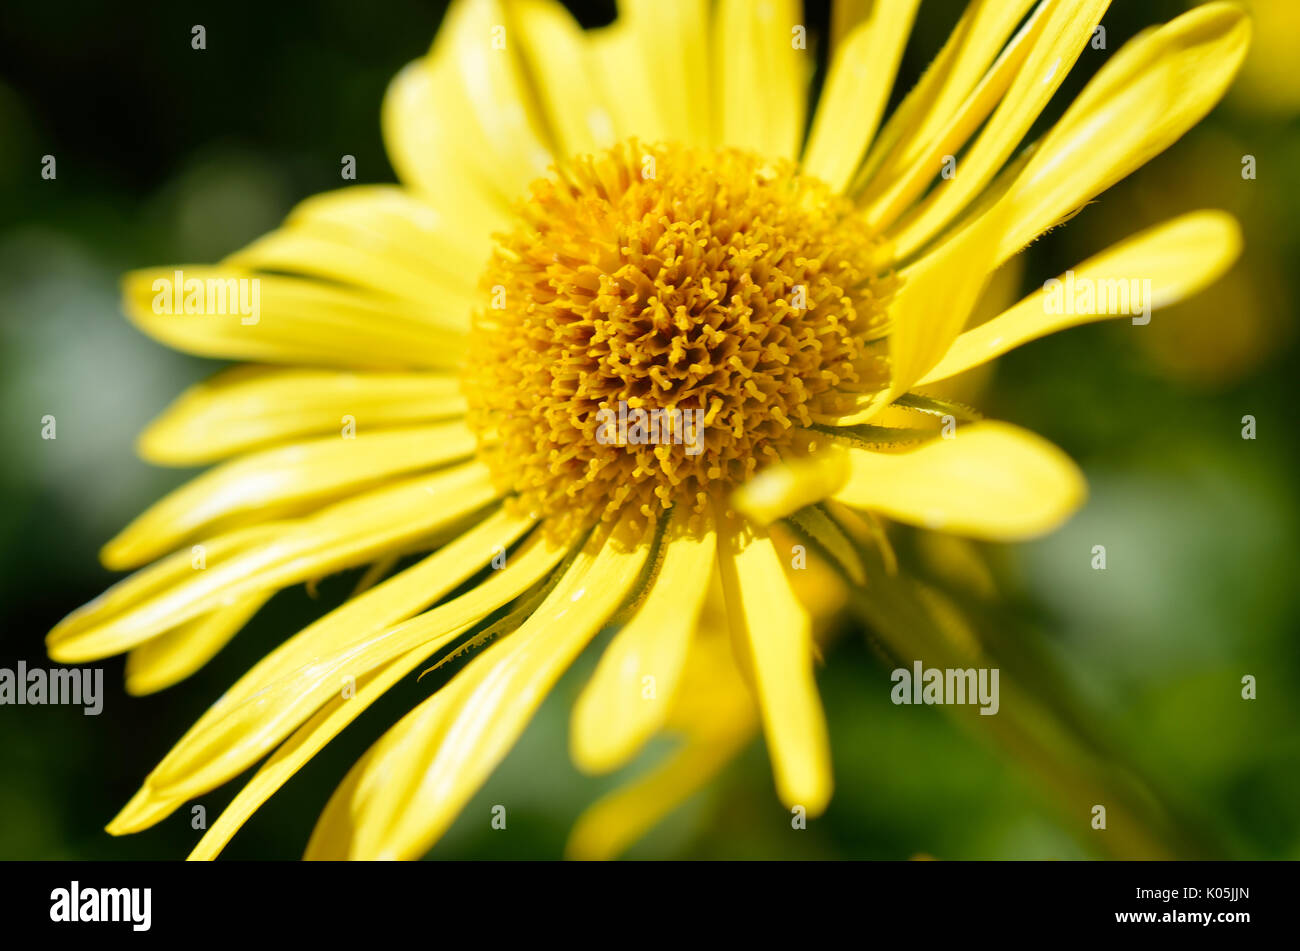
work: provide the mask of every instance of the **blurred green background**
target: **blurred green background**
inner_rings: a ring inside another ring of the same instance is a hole
[[[1294,392],[1300,148],[1300,3],[1257,0],[1257,47],[1234,93],[1191,134],[1024,255],[1023,289],[1050,278],[1114,241],[1182,211],[1211,206],[1234,211],[1246,227],[1246,252],[1234,271],[1199,299],[1157,314],[1146,328],[1119,321],[1067,331],[1002,359],[979,401],[985,411],[1045,434],[1081,463],[1092,487],[1088,506],[1055,536],[1027,546],[982,551],[1003,592],[992,617],[997,630],[1041,644],[1113,739],[1115,752],[1182,808],[1221,856],[1300,859],[1300,600]],[[388,78],[427,48],[442,14],[441,5],[391,1],[280,5],[244,0],[184,9],[159,0],[122,6],[85,2],[8,5],[0,18],[0,545],[0,667],[46,665],[42,638],[52,624],[116,579],[96,564],[98,546],[188,472],[150,468],[133,456],[134,435],[182,389],[219,368],[156,346],[129,327],[117,308],[117,277],[130,267],[215,260],[275,226],[296,201],[339,185],[339,156],[356,155],[359,182],[394,181],[379,135],[378,108]],[[837,792],[828,814],[796,832],[775,796],[761,742],[631,852],[633,856],[735,858],[1079,858],[1113,853],[1083,815],[1050,795],[1027,766],[935,708],[893,707],[887,670],[848,619],[819,677],[832,733]],[[154,697],[128,698],[121,689],[122,658],[106,662],[104,713],[88,718],[76,707],[0,707],[0,858],[179,858],[198,840],[185,809],[145,834],[114,840],[101,830],[171,744],[256,658],[350,592],[356,572],[324,582],[314,600],[301,586],[282,593],[200,674]],[[432,857],[558,857],[575,816],[614,781],[582,778],[567,761],[566,717],[591,658],[565,678],[523,739]],[[224,853],[231,858],[296,858],[333,786],[370,742],[430,689],[411,680],[392,692],[269,802]],[[1058,113],[1108,55],[1142,28],[1183,12],[1182,0],[1114,4],[1106,19],[1107,51],[1087,50],[1047,116]],[[962,3],[925,0],[895,98],[915,80],[957,19]],[[612,19],[611,3],[573,5],[588,26]],[[234,782],[203,799],[210,822],[238,786]],[[509,830],[492,831],[487,818],[492,803],[508,804]],[[826,34],[827,11],[809,10],[810,34]],[[190,49],[192,24],[207,27],[207,50]],[[1090,569],[1093,545],[1107,546],[1108,570]],[[1258,179],[1241,179],[1242,155],[1257,156]],[[1240,698],[1244,674],[1258,678],[1258,700]],[[41,156],[56,156],[57,180],[41,180]],[[39,438],[43,415],[57,417],[57,440]],[[1245,414],[1257,418],[1258,439],[1240,438]]]

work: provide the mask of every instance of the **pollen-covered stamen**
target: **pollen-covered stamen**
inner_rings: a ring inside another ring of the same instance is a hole
[[[611,517],[631,504],[647,516],[677,503],[697,509],[798,445],[799,433],[835,387],[860,388],[880,375],[879,359],[866,343],[884,332],[884,303],[894,279],[880,274],[880,247],[849,203],[787,162],[773,163],[733,149],[714,152],[631,142],[569,164],[561,178],[536,181],[513,233],[501,236],[483,281],[488,304],[477,314],[465,384],[473,425],[483,435],[486,458],[503,485],[535,512],[575,523]]]

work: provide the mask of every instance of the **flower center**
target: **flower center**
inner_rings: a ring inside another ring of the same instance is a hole
[[[647,147],[632,141],[570,163],[558,177],[535,181],[512,233],[500,236],[483,280],[489,303],[475,318],[469,362],[463,378],[471,419],[495,476],[529,511],[577,525],[617,516],[632,506],[647,517],[680,503],[697,510],[765,465],[801,450],[801,433],[835,391],[877,377],[880,358],[867,343],[884,335],[885,303],[894,279],[880,273],[881,246],[848,202],[786,162],[771,162],[737,150],[699,151],[671,145]]]

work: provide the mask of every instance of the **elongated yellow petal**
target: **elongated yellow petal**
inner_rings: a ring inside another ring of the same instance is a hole
[[[1054,287],[1041,289],[995,318],[959,336],[944,359],[921,380],[922,384],[945,379],[995,358],[1027,342],[1066,328],[1135,312],[1144,300],[1152,309],[1168,306],[1192,295],[1219,278],[1235,261],[1242,247],[1240,229],[1233,217],[1218,211],[1201,211],[1178,217],[1123,241],[1059,277]],[[1086,285],[1097,290],[1089,307],[1080,307],[1070,289]],[[1143,282],[1150,281],[1148,299]]]
[[[146,783],[161,796],[183,801],[236,775],[295,730],[330,699],[355,686],[356,680],[410,651],[426,648],[426,655],[451,643],[475,623],[523,592],[554,567],[564,553],[538,540],[525,542],[511,570],[497,572],[472,591],[378,634],[358,639],[337,650],[320,653],[303,666],[270,683],[243,702],[227,708],[215,727],[195,735],[184,757],[168,758],[151,773]]]
[[[159,691],[175,684],[194,673],[221,650],[272,595],[268,592],[259,592],[179,626],[175,629],[143,643],[128,653],[126,665],[126,689],[132,695],[143,695]]]
[[[477,241],[506,225],[511,204],[523,196],[528,182],[543,175],[551,159],[541,132],[543,124],[524,81],[519,38],[512,36],[504,8],[498,0],[457,0],[449,9],[432,49],[426,57],[410,64],[392,81],[384,102],[382,120],[386,145],[399,176],[429,196],[429,202],[474,232]]]
[[[915,164],[928,143],[940,133],[974,89],[1035,0],[975,0],[968,6],[937,57],[887,121],[864,162],[854,189],[865,187],[861,200],[865,202],[904,169]]]
[[[962,157],[955,175],[931,193],[893,236],[897,258],[907,259],[939,231],[984,188],[1008,158],[1057,89],[1089,41],[1094,28],[1109,5],[1109,0],[1049,0],[1041,34],[1003,99],[973,145]]]
[[[260,691],[265,684],[292,673],[312,658],[339,650],[363,637],[377,633],[424,610],[487,564],[491,558],[504,559],[508,548],[533,526],[534,520],[512,515],[500,508],[480,522],[416,564],[361,594],[308,626],[271,652],[229,689],[195,726],[193,733],[214,723],[222,714]],[[518,561],[519,551],[508,558],[512,567]]]
[[[832,788],[829,744],[824,716],[813,675],[813,648],[810,616],[796,598],[782,569],[779,554],[764,530],[752,528],[748,532],[732,530],[719,532],[719,564],[731,631],[738,650],[748,659],[762,716],[764,732],[772,761],[778,795],[787,807],[803,806],[809,815],[821,814],[829,800]]]
[[[70,664],[122,652],[192,618],[257,591],[279,588],[370,561],[382,554],[416,542],[482,508],[498,496],[485,466],[472,462],[449,470],[408,480],[329,506],[310,517],[297,521],[276,537],[205,569],[193,571],[188,578],[114,614],[95,612],[95,624],[87,624],[88,616],[79,617],[76,624],[59,624],[46,638],[51,658]]]
[[[850,479],[835,499],[852,506],[873,510],[903,522],[987,540],[1010,541],[1026,539],[1055,529],[1083,503],[1087,489],[1082,475],[1072,461],[1056,447],[1032,433],[1004,423],[982,422],[957,430],[954,438],[936,440],[908,453],[892,454],[850,450]]]
[[[303,857],[306,862],[320,857],[327,860],[337,856],[348,856],[357,831],[357,825],[360,818],[356,808],[362,797],[359,790],[361,783],[371,775],[374,761],[385,752],[385,748],[377,742],[359,758],[340,784],[334,791],[316,822]]]
[[[961,331],[993,269],[992,263],[1005,215],[997,207],[902,273],[902,286],[889,306],[893,326],[888,339],[891,374],[889,387],[882,392],[861,394],[854,410],[829,422],[840,427],[865,422],[883,411],[895,399],[907,391],[941,360]]]
[[[666,727],[667,735],[681,737],[681,745],[651,770],[594,803],[577,821],[565,850],[570,859],[614,859],[643,834],[704,785],[753,737],[758,727],[758,717],[752,694],[737,670],[727,626],[725,606],[715,588],[707,602],[691,646]]]
[[[394,297],[426,305],[431,301],[437,301],[439,315],[447,324],[468,332],[471,314],[478,301],[472,278],[487,260],[476,262],[476,269],[464,271],[457,280],[436,276],[391,253],[391,249],[354,243],[348,234],[298,227],[280,227],[223,260],[223,266],[349,283],[377,296]]]
[[[710,43],[709,0],[620,0],[620,13],[636,40],[636,57],[623,65],[625,73],[640,69],[647,78],[650,88],[660,104],[658,114],[664,136],[688,146],[707,147],[713,144],[709,66]]]
[[[566,846],[566,857],[579,860],[604,860],[616,858],[660,821],[716,776],[747,744],[755,732],[757,719],[752,702],[729,705],[720,697],[707,721],[700,724],[698,735],[690,735],[684,744],[653,770],[598,800],[579,817]]]
[[[276,750],[209,827],[189,856],[189,860],[213,860],[242,826],[261,805],[348,725],[400,680],[409,674],[430,655],[430,649],[419,648],[358,679],[355,694],[348,697],[336,695]]]
[[[962,234],[948,242],[939,250],[903,272],[904,285],[890,311],[896,326],[889,339],[891,367],[891,392],[897,395],[907,390],[943,357],[962,329],[992,271],[993,240],[1002,232],[1004,218],[995,209]]]
[[[1023,25],[977,85],[955,109],[946,122],[928,139],[916,144],[911,154],[895,156],[894,163],[874,172],[875,186],[857,198],[864,206],[864,217],[873,229],[886,232],[901,213],[919,197],[941,172],[956,173],[955,158],[967,141],[981,126],[999,103],[1037,45],[1048,22],[1041,5],[1033,17]]]
[[[510,204],[524,195],[529,182],[545,174],[553,159],[544,135],[545,122],[524,74],[521,39],[509,36],[510,19],[502,0],[457,0],[450,6],[429,55],[436,78],[445,69],[448,77],[446,87],[435,86],[438,108],[444,115],[453,116],[467,142],[474,145],[476,155],[497,194]]]
[[[770,0],[758,4],[749,0],[724,0],[717,6],[714,38],[716,71],[714,77],[715,111],[721,130],[720,145],[737,147],[773,157],[796,159],[803,135],[808,76],[813,62],[809,50],[794,48],[793,29],[802,22],[799,0]]]
[[[196,355],[282,363],[317,363],[328,366],[453,368],[464,350],[463,316],[458,311],[440,323],[438,301],[421,305],[313,280],[269,275],[235,267],[181,267],[131,272],[123,280],[124,312],[143,332],[172,347]]]
[[[732,505],[757,524],[766,526],[804,507],[830,496],[840,488],[847,477],[847,457],[841,447],[830,444],[809,457],[791,459],[765,469],[733,493]]]
[[[473,286],[492,248],[491,231],[505,223],[505,219],[493,219],[482,232],[475,222],[460,218],[461,209],[433,204],[428,196],[416,190],[390,185],[358,185],[314,195],[297,204],[284,221],[285,228],[340,239],[357,248],[367,248],[401,266],[405,272],[424,271],[442,280]],[[463,183],[456,182],[457,189],[464,191]]]
[[[571,721],[570,744],[574,762],[584,771],[596,773],[611,771],[626,763],[665,722],[679,683],[688,648],[715,563],[717,542],[713,528],[685,533],[686,515],[675,515],[665,534],[663,562],[646,598],[635,615],[613,639],[574,708]]]
[[[752,712],[750,718],[751,727],[687,742],[653,770],[596,801],[579,817],[566,846],[566,856],[570,859],[596,861],[617,858],[663,819],[711,780],[730,762],[752,737]]]
[[[869,18],[855,27],[845,42],[834,51],[828,75],[803,158],[803,165],[806,172],[826,182],[836,191],[843,191],[852,179],[876,132],[889,97],[920,0],[892,0],[874,4]]]
[[[389,626],[455,588],[495,555],[498,541],[508,541],[511,524],[499,521],[466,534],[414,568],[387,581],[298,634],[254,667],[188,731],[146,780],[144,788],[108,827],[116,835],[152,825],[181,803],[222,783],[253,764],[347,687],[411,651],[423,650],[425,656],[445,645],[471,625],[522,593],[551,571],[566,551],[537,535],[529,539],[509,558],[509,563],[471,591],[403,623]]]
[[[197,570],[205,570],[282,534],[291,522],[267,522],[229,532],[205,541],[199,549],[179,551],[144,568],[119,582],[93,600],[72,612],[57,624],[49,636],[56,641],[66,639],[102,624],[108,619],[192,577]]]
[[[493,155],[469,133],[477,127],[461,96],[453,88],[449,68],[435,69],[429,57],[410,63],[391,80],[382,105],[381,122],[387,152],[400,180],[419,192],[423,198],[466,231],[473,246],[488,240],[491,233],[509,225],[509,205],[494,185]],[[487,161],[475,162],[476,147]]]
[[[371,432],[362,429],[352,439],[330,436],[260,451],[217,466],[173,491],[136,518],[102,549],[103,562],[115,566],[135,566],[174,549],[182,542],[227,517],[253,512],[263,519],[298,513],[348,492],[368,488],[376,482],[466,459],[475,453],[475,434],[460,421],[433,425]]]
[[[1200,6],[1157,29],[1146,32],[1119,50],[1102,68],[1044,140],[1008,195],[1015,209],[1000,243],[999,264],[1062,218],[1164,150],[1204,117],[1225,93],[1244,60],[1250,42],[1251,24],[1243,9],[1236,4],[1219,2]]]
[[[553,684],[634,588],[650,548],[648,535],[635,536],[622,524],[617,531],[594,537],[542,605],[518,630],[479,655],[445,687],[414,710],[383,737],[343,787],[351,797],[350,824],[346,836],[319,823],[307,851],[307,858],[417,858],[429,849],[511,747]],[[324,852],[326,843],[347,843],[346,853]],[[322,823],[339,813],[327,807]]]
[[[189,466],[204,464],[273,442],[329,432],[341,433],[350,421],[358,432],[407,423],[464,416],[466,404],[457,378],[426,373],[362,373],[301,369],[280,369],[243,365],[224,372],[187,390],[140,434],[136,448],[147,461],[162,465]]]
[[[594,82],[595,68],[590,48],[580,26],[557,0],[512,0],[507,8],[529,72],[541,103],[544,117],[560,161],[613,146],[615,132],[614,121],[600,84]]]
[[[626,20],[620,19],[607,26],[587,33],[597,83],[604,93],[604,101],[609,105],[614,122],[616,140],[636,137],[647,143],[656,143],[667,139],[665,120],[660,116],[667,106],[660,102],[648,71],[642,67],[640,41]]]

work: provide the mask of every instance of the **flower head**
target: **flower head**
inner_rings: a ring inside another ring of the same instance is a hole
[[[698,513],[790,450],[837,388],[881,383],[885,361],[869,343],[883,337],[890,278],[882,272],[880,249],[851,202],[799,173],[795,165],[733,150],[716,152],[630,143],[574,162],[563,181],[536,181],[515,229],[493,253],[483,284],[493,303],[477,313],[466,387],[471,417],[504,489],[538,512],[571,527],[631,510],[651,519],[677,506]],[[619,405],[644,414],[642,428],[667,418],[672,432],[646,432],[642,443],[602,431]]]
[[[1057,329],[1175,302],[1217,278],[1238,253],[1237,226],[1220,212],[1196,212],[1152,228],[1073,268],[1068,278],[1111,290],[1058,307],[1047,287],[975,328],[966,324],[989,275],[1025,246],[1179,137],[1223,95],[1245,53],[1250,27],[1237,6],[1211,2],[1119,49],[1042,140],[1016,150],[1093,35],[1105,0],[974,2],[929,70],[882,125],[917,0],[838,10],[825,85],[805,138],[809,56],[793,0],[627,0],[615,25],[585,33],[550,0],[454,2],[431,52],[395,78],[384,107],[384,131],[401,186],[357,186],[307,200],[281,228],[213,268],[140,272],[125,280],[127,313],[147,333],[189,352],[255,362],[190,390],[141,437],[143,454],[162,464],[220,463],[153,506],[104,548],[105,564],[141,570],[59,624],[48,638],[52,657],[71,662],[128,651],[128,687],[142,693],[180,681],[213,655],[277,589],[349,567],[373,564],[356,596],[269,652],[192,726],[109,828],[138,831],[267,757],[194,852],[212,857],[266,798],[380,695],[419,670],[483,649],[396,725],[353,767],[319,820],[308,856],[418,857],[433,844],[513,744],[552,685],[603,628],[618,628],[573,712],[572,753],[585,770],[614,770],[662,730],[682,737],[680,749],[646,780],[597,805],[574,833],[575,854],[616,853],[762,728],[781,801],[817,814],[832,795],[827,732],[814,680],[816,610],[790,532],[811,543],[814,568],[842,586],[866,582],[868,548],[887,552],[881,517],[978,538],[1014,541],[1053,529],[1086,493],[1076,466],[1042,438],[918,391]],[[173,273],[183,297],[256,280],[260,310],[156,307]],[[421,558],[380,580],[411,553]]]

